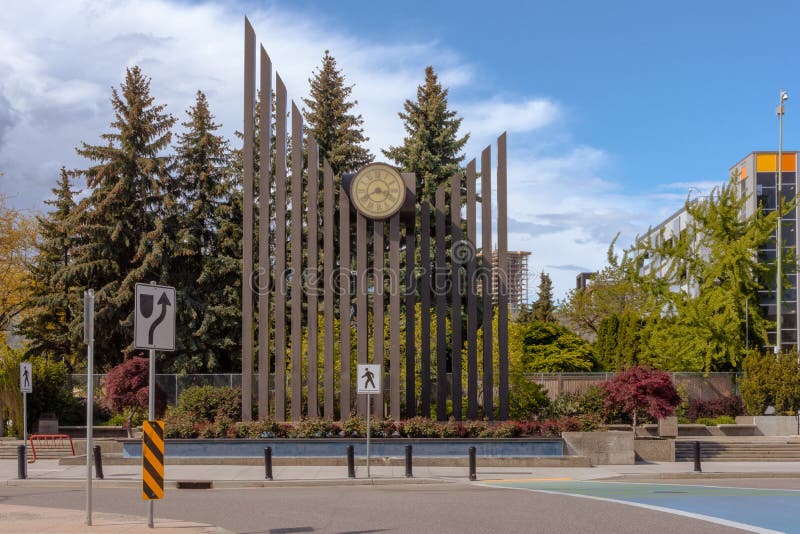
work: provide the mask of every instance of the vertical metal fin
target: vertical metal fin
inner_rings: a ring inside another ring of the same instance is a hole
[[[478,321],[477,312],[477,290],[475,281],[477,260],[476,255],[476,183],[477,177],[476,162],[474,159],[467,164],[466,182],[467,196],[466,210],[467,232],[467,240],[471,248],[466,266],[467,318],[467,381],[468,411],[467,418],[476,419],[478,415],[478,387],[477,340]]]
[[[507,227],[507,188],[506,133],[504,133],[498,138],[497,173],[497,207],[498,265],[497,271],[498,283],[498,341],[499,363],[499,420],[505,420],[509,419],[509,359],[508,350],[509,346],[508,331],[509,310],[508,293],[508,250]]]
[[[427,199],[423,199],[420,208],[420,272],[421,278],[420,285],[421,303],[420,324],[421,340],[420,363],[421,384],[420,415],[424,417],[430,417],[431,389],[430,348],[430,334],[431,278],[430,245],[430,204]]]
[[[286,268],[286,196],[287,174],[286,162],[287,140],[287,100],[286,89],[280,75],[276,73],[276,160],[275,183],[276,194],[275,207],[275,269],[274,273],[275,331],[274,337],[275,355],[275,417],[277,421],[286,421],[286,297],[287,291]]]
[[[324,278],[323,282],[324,292],[323,296],[324,318],[324,356],[323,393],[324,417],[328,419],[334,419],[334,333],[334,297],[333,286],[335,282],[334,263],[335,252],[334,247],[334,206],[335,198],[333,172],[327,160],[323,160],[323,179],[324,197],[323,220],[323,246]]]
[[[441,185],[435,193],[435,256],[434,287],[435,291],[437,332],[436,339],[437,398],[437,419],[441,421],[447,420],[446,402],[448,390],[447,370],[446,366],[447,344],[446,319],[447,313],[447,272],[445,252],[446,216],[445,198],[446,192],[445,186]]]
[[[400,213],[391,217],[389,224],[389,316],[389,335],[390,343],[389,366],[389,394],[390,398],[389,407],[390,417],[395,420],[400,420],[400,308],[401,304],[400,299]]]
[[[457,173],[451,179],[450,209],[451,221],[451,246],[450,255],[451,297],[450,301],[452,330],[451,355],[452,366],[451,383],[453,410],[453,416],[457,421],[462,419],[462,345],[462,289],[461,276],[462,264],[461,259],[469,250],[461,241],[461,189],[462,173]]]
[[[367,232],[367,220],[362,214],[356,212],[356,237],[357,241],[356,260],[357,282],[356,295],[357,345],[357,364],[368,364],[368,309],[367,292],[368,288],[367,271],[367,245],[368,241]],[[366,403],[362,394],[357,397],[357,413],[363,416],[366,412]]]
[[[262,46],[260,50],[260,109],[259,142],[260,147],[259,168],[259,216],[258,261],[259,269],[258,294],[258,418],[263,419],[269,418],[269,299],[270,271],[269,252],[271,183],[270,176],[271,160],[271,97],[272,93],[271,78],[272,69],[271,60]]]
[[[385,333],[384,328],[384,263],[385,259],[384,242],[384,221],[374,221],[373,226],[373,269],[374,273],[373,306],[373,350],[372,363],[381,365],[381,370],[386,371],[383,365]],[[383,419],[385,411],[384,406],[383,390],[386,384],[382,375],[381,380],[382,389],[378,394],[367,396],[370,400],[374,399],[372,414],[377,418]]]
[[[353,406],[351,395],[351,303],[351,260],[350,242],[351,236],[350,220],[351,210],[349,198],[346,192],[340,187],[339,194],[339,244],[340,248],[339,255],[339,269],[340,295],[339,302],[340,324],[340,411],[341,419],[345,420],[350,416]]]
[[[306,357],[307,365],[308,404],[307,417],[318,417],[319,413],[318,392],[318,297],[319,275],[318,238],[319,217],[318,194],[320,177],[319,168],[319,156],[317,143],[313,136],[308,135],[308,156],[307,211],[306,215],[308,236],[306,269],[308,275],[304,277],[305,290],[307,298],[307,353]]]
[[[295,422],[302,418],[302,353],[301,349],[302,341],[302,268],[303,246],[302,223],[303,202],[302,197],[303,167],[303,152],[302,117],[296,105],[292,102],[292,124],[291,199],[291,303],[291,418]]]
[[[482,257],[482,275],[481,273],[483,300],[483,322],[482,326],[483,334],[483,372],[484,416],[490,420],[494,420],[493,377],[493,352],[492,319],[493,304],[492,299],[492,238],[491,173],[491,147],[486,147],[481,154],[481,178],[482,192],[481,201],[482,215],[481,219],[482,237],[481,245]]]
[[[249,421],[252,417],[253,349],[253,296],[252,292],[253,272],[253,228],[254,174],[255,88],[256,46],[254,30],[247,19],[245,19],[244,84],[244,125],[243,132],[244,140],[243,163],[243,206],[242,303],[242,353],[241,357],[242,373],[242,421]]]
[[[412,208],[405,225],[405,242],[406,246],[405,267],[406,271],[405,284],[406,297],[405,302],[405,333],[406,383],[405,387],[406,409],[406,417],[416,417],[416,366],[415,361],[416,357],[415,336],[416,290],[417,285],[416,276],[416,249],[416,179],[413,173],[404,173],[403,177],[406,183],[408,196],[407,201]]]

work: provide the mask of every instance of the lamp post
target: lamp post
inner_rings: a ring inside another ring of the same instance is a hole
[[[788,98],[788,92],[784,90],[780,90],[779,95],[779,103],[776,109],[776,113],[779,120],[779,147],[777,160],[777,189],[776,187],[778,216],[776,236],[776,336],[775,353],[777,354],[781,351],[782,341],[782,120],[784,113],[784,103]]]

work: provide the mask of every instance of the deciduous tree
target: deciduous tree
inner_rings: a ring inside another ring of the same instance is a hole
[[[655,419],[671,415],[676,407],[680,404],[681,400],[669,374],[662,371],[652,370],[639,366],[635,366],[625,371],[621,372],[604,384],[605,398],[605,406],[607,411],[617,410],[630,416],[635,430],[641,415],[648,414]]]
[[[4,342],[6,335],[11,329],[23,310],[32,290],[32,286],[29,271],[35,252],[35,242],[37,227],[35,219],[21,211],[8,206],[5,197],[0,194],[0,343]]]

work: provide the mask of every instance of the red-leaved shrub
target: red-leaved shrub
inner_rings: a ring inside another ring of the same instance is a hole
[[[623,413],[631,416],[634,427],[638,424],[638,415],[646,413],[655,419],[671,415],[676,407],[680,404],[681,400],[669,374],[662,371],[648,369],[640,366],[636,366],[618,374],[604,384],[605,400],[605,407],[607,411],[618,410]]]

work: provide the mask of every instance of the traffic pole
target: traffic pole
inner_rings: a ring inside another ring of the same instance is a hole
[[[149,366],[148,370],[149,374],[149,398],[148,417],[150,421],[155,420],[155,349],[149,349]],[[148,499],[147,524],[148,528],[154,528],[154,499]]]
[[[92,526],[92,457],[93,413],[93,399],[94,383],[93,379],[94,333],[94,292],[92,288],[84,292],[84,342],[87,346],[87,372],[86,415],[87,419],[86,426],[86,512],[85,525]]]
[[[27,446],[28,437],[27,434],[27,392],[23,392],[23,444]]]

